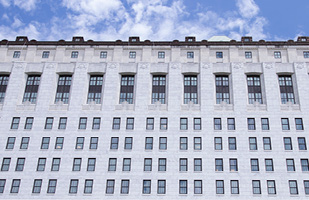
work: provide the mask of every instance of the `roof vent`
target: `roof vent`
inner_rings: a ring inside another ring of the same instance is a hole
[[[16,39],[16,41],[21,42],[28,42],[28,40],[27,36],[17,36]]]
[[[309,37],[305,36],[300,36],[297,38],[297,42],[305,42],[309,41]]]
[[[140,42],[140,38],[138,37],[129,37],[129,42]]]
[[[72,38],[72,41],[75,42],[84,42],[84,38],[80,36],[76,36]]]
[[[252,42],[252,37],[250,36],[243,36],[241,39],[242,42]]]
[[[187,36],[186,38],[185,36],[185,41],[188,42],[195,42],[196,40],[196,38],[192,36]]]

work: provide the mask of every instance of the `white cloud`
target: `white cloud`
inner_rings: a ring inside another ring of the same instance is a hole
[[[236,4],[238,8],[241,15],[242,16],[246,18],[251,18],[257,15],[259,11],[259,7],[255,4],[254,0],[237,0],[237,2]]]
[[[12,24],[12,28],[17,28],[23,25],[22,21],[21,21],[16,17],[14,17],[14,22]]]
[[[0,3],[5,7],[9,7],[11,3],[11,0],[0,0]]]
[[[12,5],[12,3],[16,6],[26,11],[30,11],[35,9],[36,8],[36,4],[41,0],[0,0],[0,2],[4,7],[8,7]]]

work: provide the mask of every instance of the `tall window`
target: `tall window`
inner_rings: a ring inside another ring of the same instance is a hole
[[[127,130],[133,130],[134,128],[134,118],[127,118],[127,122],[126,127]]]
[[[166,150],[167,148],[167,137],[160,137],[159,140],[159,149],[162,150]]]
[[[239,181],[237,180],[232,180],[230,181],[231,189],[231,194],[239,194]]]
[[[158,161],[158,171],[166,171],[166,162],[167,164],[166,158],[159,158]]]
[[[7,75],[0,75],[0,103],[3,103],[6,91],[7,86],[8,84],[9,76]]]
[[[186,118],[180,118],[180,130],[187,130],[188,128],[188,119]]]
[[[58,137],[56,138],[55,149],[62,149],[63,148],[64,138],[65,137]]]
[[[28,137],[22,137],[21,144],[20,145],[20,149],[28,149],[28,146],[30,138]]]
[[[79,120],[79,129],[86,129],[87,123],[87,118],[85,117],[81,117]]]
[[[238,171],[238,167],[237,160],[236,158],[234,159],[230,159],[229,161],[230,163],[229,162],[230,166],[230,171]]]
[[[33,122],[34,118],[32,117],[27,117],[25,123],[24,129],[32,129]]]
[[[198,102],[198,93],[197,80],[197,76],[195,75],[185,75],[184,78],[184,104],[188,104],[191,100],[194,104],[197,104]]]
[[[214,130],[221,130],[222,129],[221,122],[221,118],[214,118]]]
[[[180,150],[187,150],[188,148],[188,138],[186,137],[180,137]]]
[[[154,128],[154,118],[147,118],[146,125],[146,130],[153,130]]]
[[[237,150],[236,139],[236,137],[230,137],[228,138],[229,150]]]
[[[226,75],[219,75],[221,76],[216,76],[216,104],[219,104],[223,101],[227,103],[228,105],[230,102],[229,85],[229,77]]]
[[[124,149],[132,149],[133,138],[131,137],[126,137],[125,140]]]
[[[90,141],[89,149],[97,149],[98,147],[98,137],[92,137],[91,136]]]
[[[271,159],[265,159],[265,165],[266,171],[274,171],[273,162],[273,160]]]
[[[194,171],[202,171],[202,159],[200,158],[194,158]]]
[[[260,76],[256,76],[250,75],[252,76],[247,76],[248,91],[249,103],[249,104],[253,104],[255,101],[260,103],[261,104],[263,103],[262,98],[262,92],[261,87]]]
[[[77,137],[76,142],[75,150],[76,149],[83,149],[84,143],[84,137]]]
[[[12,182],[10,193],[18,193],[19,191],[20,184],[21,180],[19,179],[13,179]]]
[[[255,130],[256,129],[255,126],[255,118],[249,118],[247,119],[248,125],[248,130]]]
[[[258,159],[252,159],[250,160],[251,164],[251,171],[259,171],[259,164]]]
[[[179,161],[179,171],[187,171],[188,170],[187,165],[188,164],[187,161],[188,163],[187,158],[180,158]]]
[[[0,193],[3,193],[4,192],[5,184],[6,180],[4,179],[0,179]]]
[[[279,77],[279,82],[281,97],[281,102],[282,104],[286,104],[289,101],[293,103],[295,103],[295,99],[294,95],[293,88],[292,76],[290,75],[282,75],[280,76]]]
[[[20,120],[20,117],[13,117],[11,127],[11,129],[18,129],[19,124]]]
[[[268,118],[261,118],[261,122],[262,130],[269,130],[269,122]]]
[[[47,192],[48,193],[55,193],[56,191],[57,180],[55,179],[49,179],[48,187]]]
[[[50,137],[43,137],[42,140],[41,145],[41,149],[48,149],[49,147]]]
[[[158,185],[157,192],[159,194],[165,194],[166,192],[166,180],[158,180],[158,182],[157,187]]]
[[[284,146],[285,150],[293,150],[292,145],[292,141],[290,137],[284,137]]]
[[[13,137],[8,137],[7,142],[6,149],[13,149],[15,144],[15,139],[17,138]]]
[[[164,75],[155,75],[153,76],[152,89],[152,104],[153,104],[158,101],[162,103],[160,104],[165,104],[166,92],[166,76]]]
[[[252,180],[252,182],[253,194],[261,194],[261,189],[260,180]]]
[[[145,158],[144,161],[144,171],[152,171],[152,158]]]
[[[202,138],[200,137],[194,137],[194,150],[202,150]]]
[[[113,125],[112,129],[120,129],[120,118],[113,118]]]
[[[299,150],[307,150],[305,137],[298,137],[298,144]]]
[[[216,158],[215,161],[215,171],[223,171],[223,159],[221,158]]]
[[[256,137],[250,137],[249,140],[249,149],[252,150],[257,150],[257,141]]]
[[[52,129],[53,123],[54,118],[52,117],[47,117],[45,123],[45,129]]]
[[[294,159],[286,159],[287,172],[288,171],[295,171]]]
[[[194,194],[202,194],[202,190],[203,192],[202,187],[202,180],[194,180]]]
[[[168,126],[168,119],[166,118],[160,118],[160,130],[167,130]]]
[[[201,118],[194,118],[194,130],[201,130],[202,125],[201,124]]]
[[[87,171],[95,171],[96,158],[88,158],[87,169]]]
[[[304,184],[305,194],[308,195],[309,193],[309,180],[304,180]],[[0,181],[0,183],[1,183],[1,182]]]
[[[80,171],[81,169],[81,165],[82,159],[80,158],[74,158],[73,162],[73,166],[72,171]]]
[[[61,159],[59,158],[53,158],[52,163],[51,171],[59,171],[60,167],[60,163]]]
[[[35,179],[33,185],[32,193],[40,193],[41,192],[42,180],[43,179]]]
[[[111,141],[110,149],[118,149],[118,144],[119,138],[117,137],[113,137],[112,136]]]
[[[222,150],[223,149],[222,146],[222,137],[215,137],[214,140],[214,144],[215,150]]]
[[[123,161],[123,166],[122,170],[125,171],[130,171],[131,167],[131,158],[124,158]]]
[[[23,99],[23,102],[28,101],[32,103],[36,103],[37,95],[39,87],[40,81],[40,75],[29,75],[27,79],[25,91]]]
[[[11,158],[3,158],[1,169],[1,171],[9,171],[9,167],[11,162]]]
[[[290,192],[291,195],[297,195],[298,194],[298,190],[297,181],[295,180],[289,180],[289,184]]]
[[[143,194],[150,194],[151,192],[151,180],[143,180]]]
[[[301,165],[302,171],[308,172],[309,170],[309,160],[307,159],[301,159],[300,162],[301,160]]]
[[[97,103],[95,104],[100,104],[101,102],[101,96],[103,80],[103,76],[97,75],[94,75],[90,76],[89,88],[88,93],[88,97],[87,101],[88,103],[93,102]]]
[[[304,130],[302,118],[295,118],[295,122],[296,130]]]
[[[107,180],[106,187],[106,194],[113,194],[114,192],[114,190],[115,180]]]
[[[100,117],[94,117],[93,120],[92,129],[100,129],[100,125],[101,119]]]
[[[25,163],[25,158],[18,158],[16,164],[15,172],[16,171],[23,171]]]
[[[66,129],[67,119],[66,117],[60,117],[59,122],[58,129]]]
[[[216,180],[216,194],[224,194],[224,180]]]
[[[152,150],[153,148],[153,137],[146,137],[145,140],[145,149],[148,150]]]
[[[70,91],[70,89],[72,77],[71,75],[60,75],[58,81],[57,91],[56,95],[55,102],[56,103],[60,101],[61,101],[65,104],[69,104],[68,103]]]
[[[228,130],[235,130],[235,118],[228,118],[227,120],[227,124]]]
[[[263,144],[264,150],[271,150],[272,149],[271,145],[271,141],[270,137],[263,137]]]
[[[289,119],[287,118],[281,118],[282,128],[282,130],[290,130],[289,123]]]
[[[76,194],[78,189],[78,179],[71,179],[70,182],[70,186],[69,193],[74,194]]]
[[[124,194],[129,194],[129,180],[121,180],[121,192],[119,193]]]
[[[276,189],[275,180],[267,180],[267,186],[268,194],[276,194]]]
[[[117,162],[117,158],[109,158],[108,172],[109,171],[116,171]]]
[[[179,194],[187,194],[187,180],[180,180],[179,183]]]
[[[134,84],[134,75],[123,75],[121,78],[120,98],[119,104],[120,103],[126,101],[130,104],[133,104],[133,100]]]

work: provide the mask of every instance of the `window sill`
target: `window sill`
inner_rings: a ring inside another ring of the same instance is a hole
[[[23,110],[34,111],[36,107],[36,104],[32,104],[29,102],[24,102],[24,103],[20,105],[16,105],[16,110],[23,111]],[[2,111],[2,107],[1,105],[1,109]]]
[[[190,111],[188,110],[193,111],[200,111],[201,109],[201,108],[200,104],[194,104],[194,103],[190,101],[188,104],[185,104],[181,105],[181,110],[186,111]]]
[[[300,105],[298,104],[293,104],[292,102],[288,102],[285,104],[281,104],[281,106],[280,106],[282,111],[287,111],[296,110],[300,110]]]
[[[68,104],[64,104],[59,102],[60,103],[50,105],[49,108],[49,110],[68,110],[69,105]]]
[[[97,104],[89,103],[91,104],[86,104],[82,105],[82,110],[101,110],[101,105],[103,104]]]
[[[167,104],[162,104],[158,101],[153,104],[148,105],[148,110],[167,110]]]
[[[227,104],[226,102],[222,101],[221,104],[215,104],[214,106],[214,110],[217,111],[233,111],[234,109],[234,108],[233,104]]]
[[[134,110],[134,104],[129,104],[129,103],[125,101],[125,102],[120,103],[122,104],[115,105],[115,110]]]
[[[255,104],[248,104],[247,106],[247,110],[250,111],[267,111],[267,105],[265,104],[261,104],[258,102],[253,103]]]

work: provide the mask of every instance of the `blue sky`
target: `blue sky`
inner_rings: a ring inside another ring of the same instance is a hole
[[[296,39],[298,35],[309,36],[309,0],[190,0],[0,0],[0,40],[5,39],[14,40],[17,35],[26,35],[29,39],[44,40],[71,40],[72,36],[82,36],[86,39],[101,40],[127,40],[129,36],[140,36],[141,40],[149,39],[154,41],[171,40],[184,40],[185,36],[196,36],[198,40],[208,39],[215,35],[225,35],[233,39],[239,40],[241,36],[250,35],[255,40],[281,40]]]

